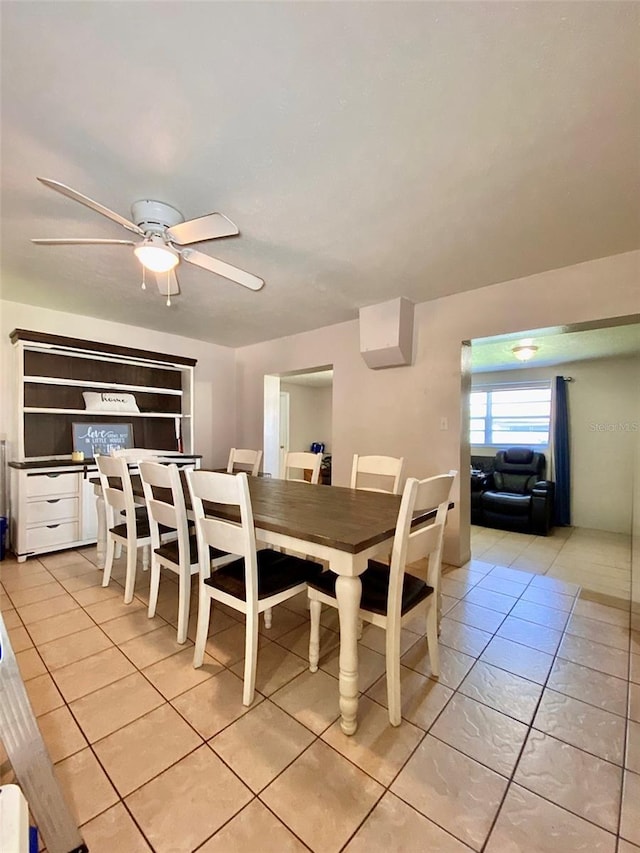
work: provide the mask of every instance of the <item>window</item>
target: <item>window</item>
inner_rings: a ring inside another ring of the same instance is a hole
[[[474,386],[470,396],[470,444],[477,445],[513,446],[518,445],[535,446],[548,445],[551,402],[551,386],[549,382]]]

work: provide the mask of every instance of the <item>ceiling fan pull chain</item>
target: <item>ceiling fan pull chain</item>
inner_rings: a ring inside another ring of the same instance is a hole
[[[171,290],[170,271],[168,271],[167,274],[167,300],[166,304],[169,308],[171,305]]]
[[[142,284],[141,288],[142,290],[146,290],[146,268],[143,264],[142,269],[143,267],[142,280]]]

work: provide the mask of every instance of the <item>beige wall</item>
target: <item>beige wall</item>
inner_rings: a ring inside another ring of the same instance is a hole
[[[308,451],[312,442],[324,442],[326,453],[331,453],[332,387],[314,387],[291,383],[282,380],[280,387],[281,392],[288,392],[290,397],[290,418],[289,449],[295,451]]]
[[[571,376],[574,381],[568,384],[572,475],[572,525],[628,534],[631,529],[631,516],[633,481],[633,461],[640,420],[638,402],[640,383],[640,356],[624,358],[597,359],[546,367],[477,374],[473,379],[479,383],[492,382],[551,380],[560,373]],[[495,456],[495,448],[472,448],[473,454]],[[548,448],[540,447],[540,451],[546,453],[549,465]]]
[[[357,320],[237,350],[239,424],[237,440],[249,447],[262,440],[263,375],[310,369],[320,365],[333,364],[333,474],[336,485],[347,485],[353,452],[405,455],[407,472],[422,477],[455,468],[467,472],[469,465],[468,441],[461,433],[461,341],[480,337],[640,313],[640,251],[597,260],[416,305],[414,365],[375,371],[367,368],[360,354]],[[464,489],[455,491],[456,509],[450,514],[444,558],[457,564],[469,557],[468,478],[463,477]],[[448,430],[440,430],[442,417],[447,417]]]
[[[226,465],[230,446],[234,446],[235,402],[234,350],[182,337],[129,326],[6,301],[0,301],[0,391],[2,404],[0,408],[0,434],[6,433],[10,441],[15,441],[16,422],[14,401],[13,354],[9,336],[14,327],[87,339],[199,359],[195,371],[195,433],[194,442],[195,452],[203,454],[203,464],[210,466]]]

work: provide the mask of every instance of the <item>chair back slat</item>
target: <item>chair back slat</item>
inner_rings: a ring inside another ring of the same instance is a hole
[[[406,557],[405,565],[416,562],[429,556],[434,550],[438,548],[442,534],[443,525],[435,521],[428,525],[410,533],[407,544]]]
[[[111,456],[123,458],[131,464],[136,464],[143,460],[151,461],[159,458],[165,455],[166,451],[144,448],[125,448],[111,451]]]
[[[227,473],[235,473],[235,465],[251,466],[250,474],[254,477],[258,475],[263,454],[262,450],[243,449],[231,448],[227,468]]]
[[[257,601],[257,561],[255,531],[247,475],[245,471],[237,474],[220,473],[207,471],[193,470],[186,472],[195,520],[198,543],[201,580],[210,576],[209,546],[244,558],[247,601]],[[219,504],[238,507],[240,511],[240,523],[206,514],[204,503]]]
[[[360,456],[354,453],[351,476],[350,488],[372,491],[399,494],[401,481],[404,465],[404,457],[399,458],[387,456],[376,455]],[[374,486],[373,482],[379,484]]]
[[[407,564],[425,558],[429,558],[429,564],[427,580],[437,597],[439,589],[441,566],[442,542],[451,492],[456,472],[452,471],[445,475],[440,475],[420,481],[415,478],[408,478],[403,492],[392,549],[387,614],[400,612],[404,574]],[[411,529],[411,521],[415,512],[438,507],[434,523],[415,529]]]
[[[178,545],[180,555],[188,555],[188,526],[184,496],[179,470],[175,464],[162,464],[157,462],[141,461],[139,467],[149,519],[152,544],[154,549],[160,547],[160,535],[159,524],[174,530],[178,533]],[[157,494],[156,489],[168,490],[165,499]]]
[[[123,521],[120,513],[124,511],[128,529],[136,531],[135,510],[135,503],[127,461],[121,457],[113,457],[97,455],[96,460],[105,506],[105,512],[108,530],[112,528]],[[120,487],[115,487],[110,480],[119,480]]]
[[[317,454],[309,452],[297,451],[290,451],[284,454],[283,465],[283,479],[291,481],[302,482],[309,482],[312,484],[318,484],[320,475],[320,471],[322,460],[322,453]],[[311,471],[311,480],[306,480],[292,475],[291,472],[296,470]]]

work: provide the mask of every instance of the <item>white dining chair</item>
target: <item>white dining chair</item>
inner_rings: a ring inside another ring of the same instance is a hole
[[[361,456],[354,453],[351,475],[350,487],[372,491],[385,492],[396,494],[400,494],[400,486],[404,465],[404,457],[397,458],[389,456],[373,455]]]
[[[143,460],[152,460],[157,459],[165,455],[166,451],[156,449],[142,448],[131,448],[112,450],[111,456],[125,459],[130,464],[135,464]]]
[[[401,724],[400,664],[400,641],[402,624],[410,618],[416,608],[426,602],[426,634],[432,674],[439,677],[438,614],[438,599],[440,583],[443,534],[455,471],[424,480],[408,479],[404,488],[393,543],[390,567],[370,559],[367,568],[361,576],[362,594],[359,618],[386,630],[386,663],[387,697],[390,723],[396,727]],[[311,617],[309,656],[310,671],[314,672],[318,670],[320,622],[322,603],[337,608],[335,589],[336,575],[329,571],[311,578],[308,583]],[[412,529],[411,524],[415,510],[436,508],[437,512],[433,524]],[[428,557],[427,581],[412,575],[406,571],[407,564]]]
[[[194,658],[194,667],[200,667],[203,662],[212,602],[217,601],[245,614],[245,652],[243,704],[250,705],[254,698],[257,660],[259,614],[305,590],[307,581],[320,573],[322,567],[315,563],[268,549],[257,551],[255,531],[247,474],[243,472],[233,475],[208,471],[187,471],[187,477],[196,524],[200,567],[198,620]],[[209,568],[208,551],[210,547],[236,555],[236,559],[211,574]],[[239,520],[206,515],[204,501],[238,508]]]
[[[236,473],[237,470],[246,470],[246,468],[236,468],[236,466],[247,466],[251,469],[246,472],[253,476],[258,476],[263,454],[262,450],[243,449],[231,448],[227,468],[227,473]]]
[[[109,586],[116,546],[125,546],[127,551],[127,561],[125,583],[124,602],[128,604],[132,601],[134,593],[138,547],[143,547],[151,545],[151,537],[147,513],[139,514],[135,503],[127,460],[121,456],[97,455],[95,459],[99,475],[105,508],[106,522],[106,541],[105,564],[102,587]],[[143,555],[143,562],[148,561],[148,549]]]
[[[138,447],[131,448],[122,448],[112,450],[110,455],[114,457],[126,459],[128,465],[133,467],[134,472],[137,472],[137,466],[141,460],[156,461],[166,452],[161,450]],[[147,510],[146,506],[136,505],[135,510],[137,518],[142,521],[147,520]],[[143,548],[143,570],[146,571],[149,566],[149,556],[150,546],[145,545]],[[119,558],[121,554],[121,545],[117,542],[115,548],[115,557]]]
[[[284,454],[282,470],[283,470],[283,479],[291,481],[302,482],[309,482],[313,484],[318,484],[320,475],[320,471],[322,460],[322,453],[317,454],[309,452],[295,451],[289,451]],[[312,472],[309,480],[295,476],[299,470]]]
[[[195,532],[190,535],[183,488],[179,470],[175,464],[162,464],[151,462],[141,462],[139,468],[148,513],[151,538],[151,573],[148,615],[151,619],[155,614],[160,586],[161,568],[165,568],[178,575],[179,582],[177,642],[181,644],[187,640],[191,590],[191,576],[198,573],[199,566],[197,542]],[[217,551],[210,554],[211,567],[215,568],[233,559],[230,555]],[[176,537],[170,541],[161,541],[162,535],[175,531]]]

